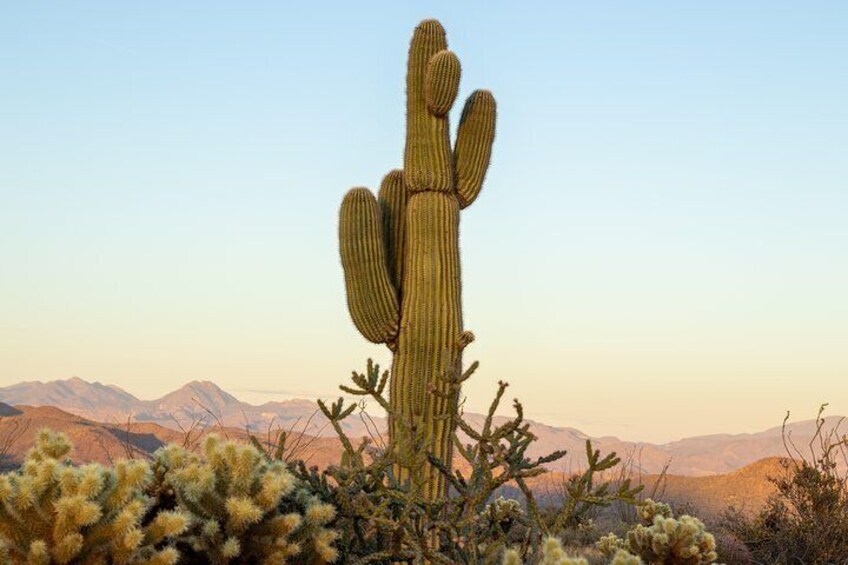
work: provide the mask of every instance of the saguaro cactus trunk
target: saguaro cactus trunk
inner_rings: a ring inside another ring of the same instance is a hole
[[[445,495],[446,484],[439,471],[426,460],[429,453],[450,469],[456,410],[456,391],[449,384],[461,369],[462,350],[474,337],[463,329],[459,245],[459,211],[471,204],[480,192],[490,158],[495,129],[496,105],[491,93],[480,89],[469,96],[462,113],[455,144],[451,148],[448,115],[458,92],[461,65],[455,54],[448,50],[444,29],[436,20],[425,20],[416,27],[410,46],[407,75],[407,123],[403,170],[393,170],[383,179],[377,199],[367,188],[352,188],[344,198],[340,213],[339,238],[349,309],[355,325],[367,340],[385,344],[394,352],[390,389],[390,444],[396,458],[399,477],[417,482],[430,500]]]

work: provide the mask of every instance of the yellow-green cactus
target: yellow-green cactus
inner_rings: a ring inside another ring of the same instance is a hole
[[[589,565],[588,559],[581,557],[571,557],[567,555],[559,539],[550,535],[543,540],[540,551],[540,555],[537,560],[524,563],[518,551],[514,549],[505,550],[502,561],[503,565],[556,565]],[[619,549],[609,562],[609,565],[644,565],[640,558]]]
[[[296,480],[281,461],[270,461],[251,445],[222,440],[211,434],[204,442],[201,454],[190,453],[182,448],[172,445],[157,451],[154,464],[158,475],[165,484],[159,487],[160,492],[170,488],[178,506],[187,510],[192,516],[193,525],[188,534],[188,548],[184,550],[186,563],[209,563],[216,565],[248,563],[281,565],[288,563],[319,565],[333,562],[338,556],[333,544],[338,534],[326,526],[335,518],[335,509],[297,489]]]
[[[669,505],[647,499],[638,507],[639,516],[647,523],[637,525],[627,533],[626,539],[622,539],[611,533],[597,541],[597,548],[606,555],[618,554],[625,552],[637,555],[648,565],[706,565],[713,564],[717,558],[715,537],[707,531],[703,523],[697,518],[687,515],[675,518]]]
[[[703,523],[697,518],[687,515],[682,516],[678,519],[656,515],[651,526],[639,525],[628,533],[627,539],[629,551],[642,557],[649,565],[658,564],[691,565],[706,565],[714,563],[717,558],[715,537],[706,530]]]
[[[451,435],[455,427],[457,390],[449,383],[461,370],[462,350],[474,337],[463,329],[459,248],[459,211],[473,203],[480,191],[489,163],[495,131],[496,105],[490,92],[479,90],[470,95],[462,113],[455,144],[451,148],[448,115],[458,92],[461,68],[457,56],[448,50],[444,28],[436,20],[425,20],[416,27],[409,51],[407,75],[406,137],[403,169],[390,172],[383,180],[377,199],[366,188],[354,188],[346,195],[341,205],[339,234],[349,310],[357,328],[368,341],[387,344],[394,354],[390,389],[391,417],[390,434],[400,480],[415,478],[427,498],[434,499],[446,493],[446,479],[413,448],[413,441],[449,469],[451,465]]]
[[[553,536],[549,536],[543,540],[540,550],[536,550],[541,554],[537,560],[529,562],[535,565],[588,565],[588,561],[584,558],[579,558],[569,557],[565,552],[559,539]],[[518,551],[514,549],[509,549],[504,552],[502,561],[503,565],[525,565]]]
[[[64,435],[46,431],[40,432],[37,441],[20,470],[0,476],[0,556],[2,563],[36,565],[69,564],[94,565],[174,565],[180,557],[171,542],[187,528],[189,517],[179,510],[160,512],[150,520],[143,522],[152,501],[143,492],[151,478],[149,465],[141,461],[122,461],[109,468],[94,464],[77,467],[61,461],[72,449]]]

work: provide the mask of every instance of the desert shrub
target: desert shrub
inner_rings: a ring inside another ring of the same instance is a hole
[[[839,424],[826,432],[823,416],[825,405],[819,409],[815,434],[809,444],[809,454],[805,454],[795,446],[786,430],[788,415],[784,421],[783,433],[787,454],[791,457],[782,461],[785,473],[770,479],[776,489],[764,508],[752,517],[733,509],[724,515],[722,526],[747,546],[755,561],[776,565],[808,563],[848,563],[848,477],[838,465],[840,459],[844,460],[847,439],[839,433]]]
[[[320,472],[315,468],[307,469],[303,462],[290,462],[289,467],[299,480],[310,485],[309,490],[338,509],[334,525],[340,536],[337,546],[340,564],[437,563],[499,564],[507,547],[513,547],[520,557],[531,554],[544,535],[566,523],[579,523],[575,516],[594,504],[604,504],[627,491],[613,488],[593,478],[599,467],[616,461],[615,454],[604,458],[588,444],[591,470],[572,491],[573,502],[558,512],[543,516],[526,481],[547,471],[544,465],[565,455],[563,450],[531,461],[525,453],[535,439],[523,417],[523,410],[519,401],[514,401],[515,417],[497,426],[494,416],[508,385],[501,382],[481,428],[476,430],[466,422],[460,410],[457,416],[457,427],[469,441],[464,443],[455,432],[452,437],[453,447],[462,463],[452,470],[423,448],[422,435],[410,427],[405,437],[418,442],[411,451],[438,469],[450,486],[446,496],[431,501],[424,491],[425,485],[409,479],[399,481],[390,445],[377,436],[354,445],[343,430],[343,421],[358,409],[362,411],[364,403],[346,404],[342,398],[331,405],[320,403],[320,407],[338,435],[344,450],[342,461]],[[389,376],[369,360],[366,373],[353,373],[353,386],[341,387],[349,394],[370,398],[388,412],[392,409],[383,393]],[[476,370],[476,364],[450,382],[450,395]],[[497,496],[508,483],[520,492],[520,501]],[[275,450],[265,450],[268,460],[280,459],[285,450],[280,446]]]
[[[561,480],[556,487],[556,504],[543,513],[550,530],[559,535],[570,533],[570,535],[585,538],[590,537],[593,532],[594,519],[598,516],[599,511],[614,504],[635,507],[638,494],[642,491],[642,486],[632,487],[630,477],[619,477],[610,481],[609,472],[620,464],[621,460],[614,452],[602,457],[599,451],[592,448],[591,442],[586,440],[586,468],[582,472],[573,474]]]
[[[252,445],[225,441],[212,434],[204,440],[201,454],[192,453],[179,446],[172,445],[155,452],[154,467],[158,482],[156,489],[163,507],[174,506],[189,512],[193,522],[179,545],[182,556],[180,563],[190,564],[293,563],[315,565],[333,562],[338,554],[333,544],[338,534],[327,525],[335,518],[335,508],[321,501],[296,480],[282,462],[269,460]]]
[[[718,562],[736,565],[756,565],[753,554],[747,546],[740,540],[736,536],[719,526],[713,533],[716,541],[718,557]]]
[[[707,565],[715,562],[718,557],[714,535],[706,531],[704,524],[697,518],[687,515],[675,518],[669,505],[648,499],[638,508],[638,515],[646,523],[637,525],[627,533],[625,540],[612,533],[600,539],[596,546],[607,556],[622,555],[622,551],[637,556],[648,565]]]
[[[177,562],[178,554],[173,544],[174,538],[185,530],[189,521],[188,516],[179,510],[162,512],[149,520],[145,517],[153,501],[143,492],[151,480],[150,466],[143,461],[121,461],[110,468],[95,464],[77,467],[63,460],[73,447],[64,435],[45,430],[39,433],[36,442],[19,470],[0,476],[0,555],[3,563],[35,565],[68,564],[104,565],[108,564],[171,565]]]

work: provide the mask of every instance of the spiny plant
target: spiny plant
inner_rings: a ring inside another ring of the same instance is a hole
[[[589,561],[582,557],[572,557],[568,556],[559,539],[552,536],[547,536],[537,551],[538,559],[534,560],[523,561],[519,551],[515,549],[509,549],[504,552],[502,565],[589,565]],[[643,565],[641,559],[623,550],[618,550],[609,562],[609,565]]]
[[[192,526],[186,536],[187,543],[179,545],[183,556],[181,563],[224,565],[229,563],[286,564],[322,565],[336,560],[337,551],[333,545],[338,533],[326,526],[335,518],[335,509],[302,488],[281,461],[271,461],[252,445],[222,440],[213,434],[204,439],[201,456],[172,444],[154,453],[154,468],[159,481],[157,491],[164,504],[186,509],[192,516]],[[168,494],[174,498],[167,502]]]
[[[335,527],[339,532],[339,564],[346,565],[409,563],[497,565],[501,562],[504,550],[516,543],[522,556],[546,534],[550,533],[549,523],[541,517],[526,480],[546,472],[544,465],[565,456],[565,450],[532,460],[526,454],[535,438],[525,420],[521,404],[515,400],[513,418],[497,424],[494,416],[509,385],[501,382],[480,429],[476,429],[466,422],[461,411],[457,413],[457,424],[467,441],[463,442],[456,431],[451,435],[452,445],[465,464],[450,470],[432,455],[428,459],[449,485],[447,497],[430,500],[419,484],[399,479],[395,472],[395,454],[376,433],[372,439],[355,443],[345,434],[345,419],[364,407],[364,402],[348,403],[342,398],[331,404],[319,402],[319,407],[338,435],[343,448],[341,462],[320,472],[314,467],[309,470],[303,462],[291,463],[289,468],[319,497],[337,508]],[[352,373],[353,385],[340,387],[346,393],[374,401],[390,414],[393,408],[386,395],[389,373],[369,360],[365,373]],[[601,503],[617,494],[590,484],[574,493],[583,504]],[[524,499],[522,503],[497,497],[505,485],[516,485]],[[450,390],[458,389],[477,369],[476,363],[447,383]],[[282,459],[285,445],[264,449],[268,459]]]
[[[752,515],[737,509],[727,510],[722,521],[722,527],[746,545],[756,562],[783,565],[799,563],[848,563],[848,472],[845,467],[848,456],[848,437],[841,428],[845,419],[841,418],[831,427],[823,415],[827,404],[820,406],[816,419],[815,431],[806,446],[796,446],[787,427],[789,412],[783,422],[782,433],[787,457],[781,460],[783,471],[770,479],[775,489],[764,508]]]
[[[567,556],[559,539],[555,537],[546,537],[542,544],[539,559],[534,563],[537,565],[588,565],[588,562],[582,558],[574,558]],[[525,561],[521,557],[520,553],[514,549],[509,549],[504,554],[503,561],[503,565],[525,565]]]
[[[377,199],[367,188],[352,188],[343,199],[340,212],[339,235],[349,310],[357,329],[371,342],[386,344],[393,353],[391,386],[390,447],[395,453],[397,478],[421,482],[429,499],[445,496],[448,480],[427,460],[419,467],[414,463],[414,445],[418,445],[450,470],[452,462],[451,435],[456,425],[457,395],[450,392],[445,376],[461,373],[463,349],[474,339],[472,333],[463,330],[459,249],[459,212],[477,199],[488,167],[495,132],[496,106],[492,93],[480,89],[471,94],[464,107],[453,149],[450,140],[448,115],[457,95],[460,78],[460,60],[447,47],[446,32],[437,20],[424,20],[416,27],[410,45],[406,82],[406,138],[402,170],[393,170],[383,179]]]
[[[326,494],[339,511],[339,528],[344,536],[342,545],[347,552],[343,563],[496,563],[507,541],[506,521],[494,522],[486,508],[494,494],[507,483],[523,484],[526,496],[533,497],[525,481],[546,471],[544,465],[566,455],[562,450],[532,461],[525,454],[535,437],[523,417],[523,408],[517,400],[514,404],[516,417],[500,425],[495,425],[494,416],[508,385],[501,382],[481,429],[476,430],[464,421],[461,411],[457,413],[456,423],[469,437],[470,443],[462,444],[455,431],[451,434],[451,444],[467,464],[466,475],[448,468],[432,454],[426,454],[420,443],[413,445],[417,466],[429,461],[450,486],[448,496],[435,500],[429,498],[426,485],[405,480],[396,474],[396,453],[387,447],[370,449],[367,441],[355,446],[344,432],[343,421],[364,404],[345,405],[343,397],[331,405],[319,401],[319,406],[340,438],[345,452],[342,463],[328,468],[321,478],[313,471],[311,480],[327,482]],[[352,373],[353,386],[340,386],[348,394],[370,398],[391,415],[394,408],[384,393],[390,374],[369,359],[365,373]],[[475,362],[465,372],[450,379],[445,388],[452,395],[478,368]],[[513,513],[514,523],[524,525],[529,535],[538,533],[532,522],[538,514],[528,517],[521,513]],[[418,435],[416,441],[424,443]]]
[[[179,557],[173,540],[188,527],[189,517],[179,510],[161,512],[149,521],[145,519],[152,501],[144,492],[151,480],[151,472],[147,463],[140,461],[122,461],[109,468],[94,464],[77,467],[64,460],[73,447],[63,434],[42,430],[20,470],[0,476],[0,555],[3,563],[34,565],[69,564],[92,565],[174,565]]]
[[[687,515],[675,518],[670,506],[647,499],[640,505],[639,515],[645,523],[637,525],[627,533],[627,539],[620,539],[612,533],[601,538],[597,544],[598,549],[607,555],[619,554],[623,551],[639,556],[647,565],[712,565],[718,558],[714,536],[707,531],[703,523],[697,518]]]
[[[600,451],[593,448],[590,440],[586,440],[585,446],[586,454],[586,467],[583,472],[574,474],[561,481],[557,488],[559,497],[558,506],[552,511],[548,511],[551,532],[577,528],[590,522],[599,509],[604,508],[616,503],[632,506],[637,506],[637,496],[643,489],[642,485],[633,486],[630,478],[621,477],[615,482],[603,478],[606,473],[620,464],[621,460],[614,451],[602,457]]]

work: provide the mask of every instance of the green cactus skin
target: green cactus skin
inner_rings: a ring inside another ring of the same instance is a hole
[[[400,480],[411,479],[423,485],[424,496],[434,500],[446,494],[446,484],[441,474],[412,451],[413,435],[423,439],[423,448],[451,468],[451,436],[455,428],[456,396],[448,394],[449,378],[461,370],[462,350],[474,337],[463,331],[459,243],[459,213],[479,195],[489,162],[495,131],[496,107],[494,97],[487,91],[474,91],[465,103],[454,149],[450,144],[448,113],[456,98],[461,71],[459,60],[448,48],[444,30],[436,20],[425,20],[416,27],[410,46],[407,75],[407,126],[403,171],[393,170],[383,180],[377,200],[366,189],[354,188],[343,199],[340,214],[339,238],[349,309],[355,325],[370,342],[385,343],[394,353],[390,391],[391,408],[390,437]]]
[[[387,270],[379,205],[373,195],[366,188],[356,188],[347,193],[343,202],[339,229],[342,260],[344,271],[350,275],[345,278],[349,309],[357,327],[366,339],[375,343],[387,342],[396,336],[398,329],[398,304],[397,295]]]

